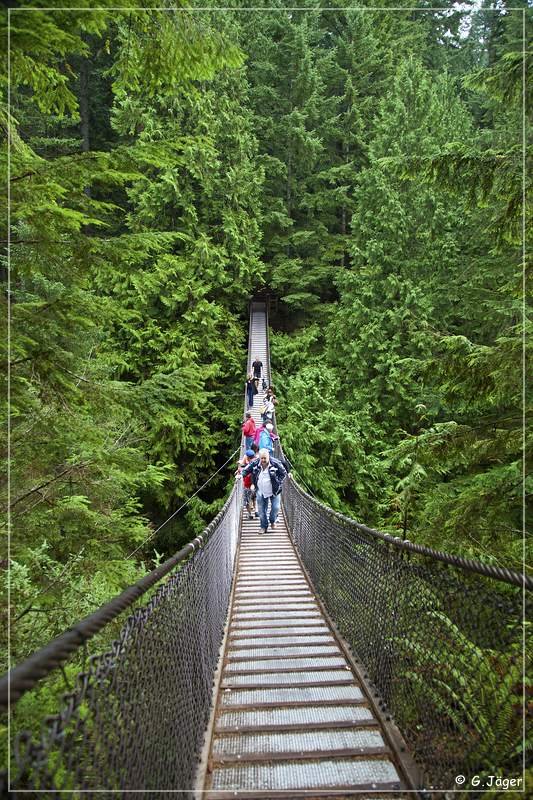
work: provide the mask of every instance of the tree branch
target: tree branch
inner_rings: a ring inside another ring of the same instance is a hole
[[[76,469],[86,467],[89,462],[82,462],[82,463],[69,466],[54,477],[35,487],[34,487],[13,500],[7,508],[11,509],[24,499],[35,493],[40,492],[40,490],[60,479],[60,478]]]

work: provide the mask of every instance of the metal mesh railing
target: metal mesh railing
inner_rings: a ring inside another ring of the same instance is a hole
[[[315,501],[289,477],[283,488],[283,505],[292,536],[320,599],[382,700],[384,710],[396,722],[425,777],[426,788],[459,788],[454,777],[493,774],[509,776],[522,774],[524,694],[524,649],[530,653],[531,629],[522,624],[525,596],[533,586],[531,578],[406,543],[363,526]],[[528,642],[522,636],[529,631]]]
[[[23,735],[18,740],[10,787],[16,795],[18,790],[47,790],[47,797],[60,797],[60,790],[85,790],[84,798],[93,796],[92,790],[137,790],[134,796],[156,798],[166,790],[184,790],[180,797],[192,796],[192,786],[211,706],[213,682],[228,608],[240,519],[242,491],[238,482],[224,507],[203,534],[172,567],[166,582],[158,587],[147,604],[133,612],[108,651],[90,659],[89,669],[79,675],[76,689],[65,696],[60,713],[46,720],[40,742]],[[13,670],[11,680],[13,698],[66,657],[57,639],[46,648],[48,655],[37,654],[26,673]],[[111,617],[102,610],[91,616],[91,626],[80,624],[79,631],[102,627]]]

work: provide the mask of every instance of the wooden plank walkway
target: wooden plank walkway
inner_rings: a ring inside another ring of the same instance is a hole
[[[259,521],[243,515],[234,589],[205,783],[206,799],[217,800],[231,796],[260,798],[343,797],[367,790],[373,799],[406,788],[395,766],[380,723],[371,711],[371,704],[324,615],[298,558],[281,512],[275,529],[260,535]],[[266,313],[253,309],[251,360],[258,356],[268,369]],[[261,396],[255,400],[254,415],[258,420]]]

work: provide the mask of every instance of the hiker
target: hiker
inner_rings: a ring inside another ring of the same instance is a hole
[[[249,373],[246,383],[246,387],[247,399],[248,408],[252,408],[254,404],[254,397],[258,392],[258,381],[254,377],[253,373]]]
[[[256,429],[254,437],[254,442],[257,446],[257,449],[259,449],[259,443],[262,432],[264,431],[266,427],[264,423],[260,423],[262,424],[256,425]]]
[[[245,419],[242,425],[242,432],[245,438],[245,450],[248,450],[254,441],[256,430],[256,425],[255,421],[252,417],[251,412],[246,412]]]
[[[269,396],[267,391],[260,410],[261,410],[263,422],[265,424],[272,421],[274,416],[275,404],[277,401],[273,394]]]
[[[256,457],[256,452],[250,448],[246,450],[244,457],[239,462],[236,474],[241,475],[243,480],[243,508],[247,511],[249,521],[258,516],[256,508],[255,492],[252,488],[252,472],[242,477],[243,468],[252,462]]]
[[[265,398],[266,399],[270,399],[275,404],[277,404],[277,398],[275,395],[274,390],[272,386],[269,386],[266,391]]]
[[[274,530],[280,506],[282,484],[287,474],[281,462],[271,457],[267,449],[261,448],[259,452],[259,456],[244,467],[241,473],[244,479],[248,474],[252,474],[252,485],[255,489],[257,506],[259,512],[260,526],[260,534],[267,534],[269,521],[270,527]],[[270,512],[267,517],[269,499],[270,501]]]
[[[273,424],[269,422],[264,425],[259,438],[259,449],[264,448],[268,450],[272,456],[273,450]]]
[[[262,362],[256,357],[253,363],[252,362],[252,367],[253,375],[259,380],[261,377],[263,366]]]

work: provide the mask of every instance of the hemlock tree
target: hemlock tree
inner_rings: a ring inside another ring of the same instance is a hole
[[[128,192],[128,260],[119,253],[98,275],[99,290],[110,293],[121,309],[109,350],[125,354],[117,366],[123,377],[140,385],[149,436],[149,450],[153,457],[173,466],[173,475],[159,501],[172,511],[216,469],[218,453],[222,464],[227,458],[229,442],[236,441],[234,420],[240,412],[239,394],[233,390],[241,383],[244,330],[234,312],[243,310],[261,271],[258,257],[261,173],[256,162],[256,146],[249,114],[245,109],[247,86],[238,51],[227,50],[231,68],[212,76],[203,76],[199,84],[169,82],[147,96],[142,89],[117,98],[113,116],[114,129],[151,155],[135,185]],[[131,47],[131,30],[121,31],[121,48]]]
[[[228,38],[191,16],[178,18],[155,10],[112,18],[105,11],[94,14],[36,12],[31,33],[14,12],[12,44],[17,73],[12,89],[11,147],[12,249],[11,253],[12,323],[11,375],[12,485],[12,541],[13,657],[16,661],[144,573],[144,564],[126,558],[150,533],[147,514],[162,517],[173,499],[199,484],[204,469],[214,471],[219,443],[223,463],[232,429],[227,422],[239,402],[228,396],[226,380],[241,366],[238,354],[245,328],[238,319],[257,267],[258,230],[255,203],[262,174],[253,166],[254,139],[241,104],[246,87],[236,69],[242,57]],[[170,118],[145,117],[153,131],[121,131],[118,116],[141,95],[150,104],[177,85],[197,117],[189,129]],[[93,65],[86,79],[105,97],[116,96],[115,131],[106,124],[98,137],[79,119],[77,97],[85,91],[75,70],[84,58]],[[154,221],[149,192],[157,187],[174,198],[174,217]],[[160,142],[156,126],[172,129],[172,142]],[[188,231],[179,229],[179,210],[186,207]],[[184,187],[178,201],[173,180],[180,178]],[[197,512],[186,537],[203,522]],[[230,286],[232,278],[242,283],[240,296]],[[206,499],[219,502],[223,486]],[[159,329],[154,321],[161,313],[166,323]],[[170,551],[179,543],[175,537],[165,543]],[[152,263],[143,276],[136,268]],[[176,464],[183,459],[183,479]],[[211,287],[212,269],[218,277]]]

